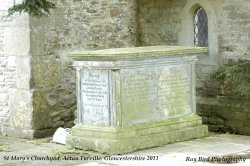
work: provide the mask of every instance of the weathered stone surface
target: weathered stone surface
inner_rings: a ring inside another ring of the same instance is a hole
[[[23,28],[15,27],[9,27],[4,29],[4,35],[5,37],[3,41],[4,43],[3,53],[5,54],[12,55],[19,55],[19,56],[23,55],[27,55],[29,54],[30,46],[30,42],[29,37],[30,39],[29,29],[28,27]]]
[[[234,130],[236,130],[242,128],[243,128],[243,121],[240,121],[236,119],[227,119],[226,124],[226,126],[228,126]]]
[[[173,142],[181,141],[205,136],[207,133],[207,127],[201,125],[201,118],[195,115],[195,68],[196,54],[207,52],[205,48],[157,46],[152,47],[141,47],[112,49],[95,51],[87,51],[82,53],[71,55],[75,60],[74,65],[77,70],[77,114],[78,124],[72,130],[72,136],[68,136],[68,144],[74,147],[98,151],[103,153],[118,154],[130,152],[139,149],[147,148]]]
[[[122,123],[124,125],[131,125],[139,123],[152,121],[158,120],[162,120],[170,118],[174,118],[184,116],[192,113],[193,107],[192,109],[191,84],[191,69],[189,64],[184,64],[182,65],[172,65],[165,67],[152,67],[136,69],[132,69],[121,70],[122,90],[123,105],[122,110],[123,114]]]
[[[158,46],[138,47],[122,48],[114,49],[110,49],[91,51],[85,51],[84,54],[78,53],[72,54],[68,56],[76,60],[84,61],[90,60],[94,61],[96,60],[101,61],[99,60],[105,61],[105,60],[109,61],[120,60],[125,60],[137,58],[137,59],[150,58],[172,57],[176,57],[176,55],[191,54],[202,54],[207,53],[208,49],[205,47],[199,47],[199,48],[184,46],[168,46],[160,45],[162,46]],[[151,53],[154,52],[154,54]]]
[[[139,19],[139,40],[142,45],[170,44],[169,45],[177,44],[194,46],[193,39],[194,35],[193,24],[194,12],[200,7],[204,8],[208,17],[208,26],[209,32],[208,36],[209,44],[209,56],[199,59],[197,66],[197,88],[199,96],[210,97],[216,97],[218,88],[215,88],[216,83],[208,81],[211,73],[218,68],[220,64],[226,63],[230,59],[237,59],[240,57],[244,59],[249,59],[249,44],[245,44],[250,42],[249,35],[250,19],[249,14],[250,6],[248,1],[240,0],[241,1],[234,0],[230,1],[188,0],[180,0],[176,1],[172,0],[141,0],[139,3],[139,13],[138,11]]]
[[[10,96],[8,97],[10,97],[9,101],[10,103],[9,107],[11,116],[10,117],[10,126],[14,128],[28,129],[32,129],[32,113],[33,109],[32,98],[33,93],[28,90],[13,90]]]
[[[14,20],[13,17],[3,17],[6,15],[6,11],[12,4],[13,6],[13,1],[2,1],[0,7],[0,97],[0,126],[1,130],[4,123],[9,124],[9,119],[11,111],[10,110],[16,106],[9,105],[14,104],[12,99],[14,94],[16,95],[21,94],[19,93],[15,94],[12,93],[14,89],[17,85],[16,86],[17,80],[17,73],[20,71],[17,71],[18,63],[17,56],[26,56],[29,51],[29,46],[25,45],[30,42],[28,40],[29,36],[28,29],[27,15],[20,16],[16,15]],[[26,122],[19,122],[20,125],[24,124]],[[27,100],[27,106],[28,104],[29,100]]]
[[[98,70],[83,70],[81,73],[81,98],[82,108],[84,111],[82,114],[82,120],[84,124],[89,125],[94,125],[109,126],[110,124],[110,114],[109,110],[110,106],[109,91],[110,91],[109,86],[109,75],[108,71]]]
[[[40,129],[51,126],[56,127],[63,126],[71,127],[73,123],[76,104],[75,93],[75,73],[71,66],[70,60],[64,57],[65,53],[69,50],[94,49],[121,47],[126,47],[136,45],[136,1],[108,1],[104,0],[84,1],[61,1],[56,1],[57,5],[57,9],[52,11],[49,17],[45,17],[40,19],[30,17],[26,14],[16,15],[12,17],[0,19],[0,95],[7,94],[10,89],[16,88],[17,91],[23,89],[32,91],[33,87],[36,92],[43,92],[43,95],[34,95],[34,114],[23,118],[34,119],[34,128]],[[2,121],[8,119],[8,113],[9,109],[8,100],[9,96],[5,96],[0,105],[0,126],[2,126]],[[14,1],[8,0],[1,3],[0,12],[0,16],[6,15],[6,11],[13,3]],[[14,57],[17,66],[11,65],[11,57]],[[39,122],[39,116],[40,112],[42,117]],[[42,119],[46,121],[41,123]]]
[[[61,72],[60,61],[58,60],[53,56],[48,56],[46,57],[34,57],[31,59],[31,63],[32,67],[31,72],[32,77],[31,80],[31,88],[47,88],[49,87],[58,85],[58,84],[62,83],[62,76]]]
[[[33,100],[33,113],[32,117],[33,125],[32,123],[33,129],[41,129],[53,127],[52,126],[50,109],[49,111],[48,106],[46,102],[46,92],[43,90],[35,90],[33,93],[32,102]]]
[[[216,1],[202,0],[180,0],[176,1],[170,0],[142,0],[138,1],[132,0],[116,1],[97,0],[87,1],[70,1],[60,0],[56,1],[58,8],[51,13],[49,17],[38,19],[30,17],[26,14],[16,14],[12,17],[1,17],[7,14],[7,9],[14,4],[12,0],[1,1],[0,10],[0,94],[2,97],[0,104],[0,127],[8,119],[9,113],[9,106],[8,102],[10,93],[13,89],[19,90],[23,89],[27,90],[31,87],[38,87],[42,90],[46,91],[46,104],[50,103],[59,102],[50,106],[57,109],[51,114],[56,114],[63,117],[55,126],[64,124],[64,119],[75,109],[72,105],[75,101],[74,93],[62,92],[62,87],[73,92],[75,88],[74,73],[70,66],[70,62],[67,58],[63,57],[69,50],[89,50],[107,48],[127,47],[138,45],[178,45],[183,38],[192,40],[193,34],[181,34],[182,28],[187,29],[192,28],[192,23],[183,25],[181,24],[187,20],[182,17],[189,14],[192,21],[193,19],[193,14],[200,4],[206,11],[208,16],[210,29],[212,34],[208,35],[211,42],[209,46],[209,55],[207,59],[197,66],[197,79],[198,95],[202,96],[215,97],[217,92],[214,82],[207,82],[209,74],[218,67],[218,64],[225,63],[229,58],[238,59],[243,53],[247,53],[244,58],[249,59],[250,46],[249,45],[249,10],[250,6],[247,0]],[[60,97],[60,99],[48,99],[48,96]],[[71,107],[69,111],[65,103],[68,102]],[[66,124],[71,124],[73,120],[65,121]],[[185,7],[189,7],[186,14],[184,11]],[[61,91],[60,95],[52,94]],[[67,93],[67,97],[63,97],[63,93]],[[219,115],[219,111],[212,110]],[[38,71],[46,69],[49,68],[44,72]],[[193,45],[192,42],[187,45]],[[46,76],[46,78],[40,78]]]
[[[22,57],[17,56],[16,59],[16,88],[20,89],[24,89],[26,90],[30,89],[31,72],[30,59],[30,57],[28,56],[20,56]]]
[[[51,90],[46,91],[46,99],[48,107],[48,111],[50,112],[51,120],[53,127],[53,128],[64,127],[72,127],[68,124],[73,124],[73,122],[75,115],[74,113],[76,109],[76,99],[75,94],[73,90],[68,88],[65,86],[59,86],[54,89],[49,89]]]
[[[140,125],[136,127],[122,128],[121,130],[117,129],[96,127],[88,126],[85,127],[80,125],[74,127],[73,132],[73,136],[67,137],[67,146],[77,147],[86,150],[93,150],[98,151],[102,153],[115,154],[121,154],[131,152],[136,150],[141,149],[158,146],[170,143],[189,140],[192,139],[207,136],[207,126],[199,125],[201,122],[200,118],[196,117],[193,117],[180,120],[174,120],[171,124],[171,121],[169,122],[157,124],[158,123],[153,123],[146,125]],[[186,123],[190,121],[190,124]]]
[[[249,134],[248,130],[249,128],[249,123],[250,117],[248,116],[250,112],[249,107],[250,102],[247,100],[239,100],[227,98],[198,98],[197,101],[197,109],[198,115],[203,116],[203,123],[209,126],[209,131],[220,132],[228,132],[242,134]]]
[[[217,117],[210,117],[212,118],[208,118],[208,124],[222,125],[225,124],[225,120]]]
[[[6,134],[11,137],[15,137],[20,138],[30,139],[34,138],[34,130],[30,129],[25,129],[21,128],[11,127],[9,125],[5,126],[5,124],[2,130],[2,133]]]

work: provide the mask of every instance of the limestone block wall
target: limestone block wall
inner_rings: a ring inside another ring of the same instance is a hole
[[[186,3],[186,0],[180,0],[176,1],[172,0],[139,0],[139,33],[140,38],[139,38],[141,45],[160,45],[158,44],[167,45],[178,45],[178,34],[181,30],[181,13]]]
[[[216,20],[218,37],[219,53],[222,57],[224,59],[234,58],[238,58],[244,53],[246,53],[245,59],[250,59],[250,11],[249,13],[250,7],[250,2],[246,0],[238,0],[240,1],[234,0],[227,0],[225,4],[223,3],[218,10],[222,12],[217,16],[221,15],[220,19]]]
[[[59,127],[72,127],[74,123],[76,104],[76,100],[75,75],[71,60],[67,58],[67,54],[72,51],[89,50],[108,48],[127,47],[136,45],[137,30],[137,4],[135,0],[113,0],[111,1],[101,0],[81,1],[71,0],[56,0],[57,9],[52,11],[49,17],[38,18],[28,17],[23,20],[28,22],[27,26],[29,38],[24,45],[19,45],[25,48],[28,47],[28,56],[23,56],[20,62],[20,72],[16,71],[17,80],[15,90],[16,95],[9,99],[9,105],[6,105],[6,109],[10,108],[9,118],[9,122],[6,126],[4,131],[11,135],[19,136],[27,138],[38,137],[43,137],[51,134]],[[17,36],[20,40],[23,40],[22,36]],[[14,48],[14,45],[9,46]]]
[[[81,1],[66,1],[62,0],[57,2],[58,7],[48,18],[36,19],[32,17],[30,21],[31,39],[31,51],[32,55],[31,62],[32,67],[31,74],[31,88],[35,90],[35,96],[33,99],[35,103],[33,128],[40,130],[51,128],[52,130],[60,126],[67,127],[72,127],[76,108],[75,82],[75,74],[71,62],[66,56],[70,51],[89,50],[108,48],[127,47],[136,45],[136,11],[137,7],[135,1],[131,0],[123,0],[125,1],[115,0],[109,1],[103,0]]]
[[[203,122],[208,125],[211,131],[217,131],[221,130],[244,134],[249,134],[249,98],[242,98],[242,96],[233,96],[235,97],[229,96],[222,100],[216,98],[219,87],[220,86],[209,78],[210,74],[216,70],[221,65],[228,62],[229,59],[236,59],[241,58],[246,59],[250,59],[250,1],[246,0],[220,0],[216,1],[208,0],[139,0],[139,40],[142,45],[155,45],[162,44],[177,45],[175,44],[193,46],[193,13],[200,7],[204,8],[208,17],[209,54],[205,57],[200,57],[196,66],[197,80],[197,95],[205,97],[200,100],[198,100],[197,111],[203,118]],[[206,97],[211,97],[211,99],[207,98]]]
[[[208,16],[209,42],[209,54],[205,58],[200,58],[197,67],[197,86],[199,94],[203,95],[210,91],[203,88],[204,86],[208,86],[212,83],[207,81],[210,73],[217,69],[219,65],[226,63],[228,59],[236,59],[245,54],[245,59],[250,59],[250,53],[249,45],[250,41],[250,19],[249,14],[250,6],[250,2],[246,0],[223,0],[219,1],[203,0],[139,0],[139,40],[142,45],[155,45],[162,44],[175,45],[177,44],[194,46],[193,37],[193,16],[195,11],[200,7],[204,8]]]
[[[9,123],[9,116],[11,111],[10,108],[11,105],[9,101],[13,95],[13,91],[18,87],[17,82],[18,76],[17,74],[21,72],[18,68],[20,65],[20,59],[24,57],[28,56],[29,45],[26,45],[30,42],[27,40],[29,37],[28,33],[29,25],[26,19],[28,15],[21,15],[23,16],[16,15],[13,17],[6,18],[5,16],[7,12],[6,11],[9,7],[13,5],[13,1],[1,1],[0,10],[0,131],[1,131],[4,123]]]
[[[209,131],[218,132],[223,132],[221,133],[227,132],[235,134],[240,134],[249,135],[250,133],[250,123],[249,125],[250,117],[250,101],[248,100],[241,100],[229,98],[198,98],[197,110],[199,115],[203,117],[202,118],[203,124],[207,125],[209,129]]]
[[[209,81],[208,77],[211,72],[230,58],[239,58],[244,52],[246,59],[250,58],[250,19],[249,14],[250,4],[249,0],[221,0],[217,1],[205,0],[94,0],[57,0],[57,9],[52,11],[51,16],[39,19],[17,14],[10,18],[0,19],[0,127],[2,128],[4,120],[7,120],[5,126],[9,126],[17,133],[15,129],[20,129],[20,135],[25,135],[28,129],[31,134],[27,137],[50,135],[58,126],[71,127],[73,123],[76,104],[75,91],[75,75],[71,60],[66,57],[67,53],[74,51],[135,46],[142,45],[193,45],[192,36],[192,22],[194,10],[199,7],[203,7],[207,12],[209,24],[209,54],[204,58],[200,58],[197,67],[197,89],[200,96],[211,96],[215,94],[213,82]],[[13,4],[12,0],[2,0],[0,7],[0,17],[6,13],[6,9]]]
[[[187,18],[184,16],[189,14],[199,7],[203,7],[206,11],[210,23],[209,23],[211,31],[216,32],[216,38],[213,42],[217,42],[218,50],[218,56],[224,60],[231,58],[238,58],[243,52],[250,53],[249,44],[250,38],[248,37],[250,32],[250,19],[249,15],[250,3],[248,0],[224,0],[220,1],[202,0],[139,0],[139,12],[140,34],[140,40],[143,45],[170,44],[187,44],[182,42],[183,38],[187,37],[191,34],[183,34],[183,29],[190,28],[191,25],[185,25],[183,18]],[[194,43],[188,43],[191,45]],[[246,57],[249,59],[250,56]]]

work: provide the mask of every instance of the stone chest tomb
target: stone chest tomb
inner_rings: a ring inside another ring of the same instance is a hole
[[[77,71],[77,123],[72,129],[72,135],[67,138],[67,144],[73,147],[98,151],[102,153],[117,154],[125,153],[140,149],[152,147],[174,142],[187,140],[206,136],[207,132],[207,127],[201,124],[201,118],[196,115],[195,86],[195,67],[196,55],[206,52],[206,48],[181,47],[173,46],[152,46],[150,47],[141,47],[113,49],[93,51],[89,51],[79,54],[69,55],[75,60],[74,65]]]

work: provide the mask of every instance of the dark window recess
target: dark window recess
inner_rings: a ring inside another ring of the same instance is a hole
[[[204,9],[203,8],[199,8],[195,13],[194,18],[194,46],[199,47],[208,47],[208,21],[206,13]]]

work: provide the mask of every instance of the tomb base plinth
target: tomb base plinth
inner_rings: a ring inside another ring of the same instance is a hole
[[[72,128],[72,135],[68,137],[67,142],[69,146],[86,150],[92,150],[97,151],[101,153],[112,154],[122,154],[130,152],[137,150],[160,146],[171,143],[190,140],[207,136],[208,130],[207,126],[201,124],[201,118],[197,116],[193,116],[186,118],[160,122],[140,125],[124,128],[117,128],[103,127],[87,126],[79,124]]]

